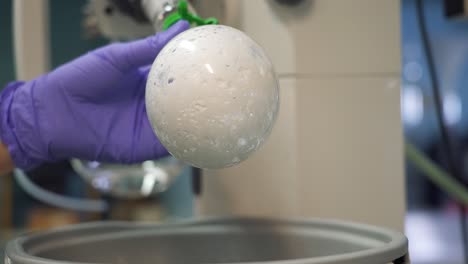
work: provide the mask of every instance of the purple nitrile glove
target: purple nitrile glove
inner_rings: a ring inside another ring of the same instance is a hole
[[[47,74],[28,82],[15,82],[8,85],[0,96],[0,138],[7,147],[17,168],[31,169],[43,162],[51,162],[63,159],[74,158],[107,162],[130,163],[159,158],[168,154],[153,132],[147,116],[145,105],[145,88],[149,67],[163,46],[179,33],[189,28],[187,21],[180,21],[164,32],[145,39],[127,43],[111,44],[88,53],[62,66]]]

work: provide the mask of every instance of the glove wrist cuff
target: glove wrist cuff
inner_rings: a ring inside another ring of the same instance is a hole
[[[15,132],[15,127],[13,121],[11,118],[11,109],[13,102],[15,94],[18,88],[25,84],[23,82],[19,81],[9,83],[2,91],[0,95],[0,138],[3,144],[7,146],[9,153],[17,168],[30,169],[38,166],[41,162],[30,157],[21,146],[21,145]]]

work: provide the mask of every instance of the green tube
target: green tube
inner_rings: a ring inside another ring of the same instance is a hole
[[[184,20],[188,21],[190,24],[194,24],[198,26],[207,25],[217,24],[219,23],[217,19],[215,18],[210,18],[204,19],[194,14],[189,12],[188,8],[188,4],[186,0],[180,0],[178,5],[177,12],[174,13],[170,15],[164,20],[163,25],[163,30],[167,29],[178,21],[183,19]]]
[[[405,153],[408,160],[416,167],[421,171],[435,184],[441,189],[446,192],[454,199],[463,204],[468,205],[468,190],[461,184],[452,177],[445,171],[436,164],[429,159],[420,151],[416,147],[409,143],[405,143]]]

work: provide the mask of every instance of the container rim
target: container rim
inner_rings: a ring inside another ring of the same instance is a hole
[[[375,247],[354,252],[310,258],[304,258],[288,260],[278,260],[262,262],[242,262],[242,264],[266,263],[273,264],[355,264],[380,264],[390,262],[407,255],[408,249],[408,240],[402,233],[387,228],[335,219],[309,218],[305,219],[246,217],[210,217],[201,219],[178,221],[180,222],[158,224],[152,223],[141,223],[118,221],[108,221],[92,222],[55,228],[48,231],[33,233],[21,236],[8,242],[5,251],[5,264],[43,264],[47,263],[54,264],[96,264],[87,262],[70,262],[47,259],[28,254],[27,249],[30,245],[42,241],[56,240],[58,244],[62,238],[69,238],[78,235],[82,237],[100,235],[144,229],[151,229],[172,230],[181,228],[240,225],[261,225],[298,227],[320,229],[337,232],[341,232],[381,241],[381,246]]]

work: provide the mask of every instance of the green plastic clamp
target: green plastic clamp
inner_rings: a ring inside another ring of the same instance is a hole
[[[163,25],[163,30],[167,29],[178,21],[181,20],[185,20],[189,22],[191,24],[195,24],[196,26],[209,25],[217,24],[219,23],[218,19],[217,19],[213,17],[205,19],[202,18],[196,15],[189,12],[188,8],[188,4],[186,0],[180,0],[178,4],[177,12],[174,13],[170,15],[164,20]]]

